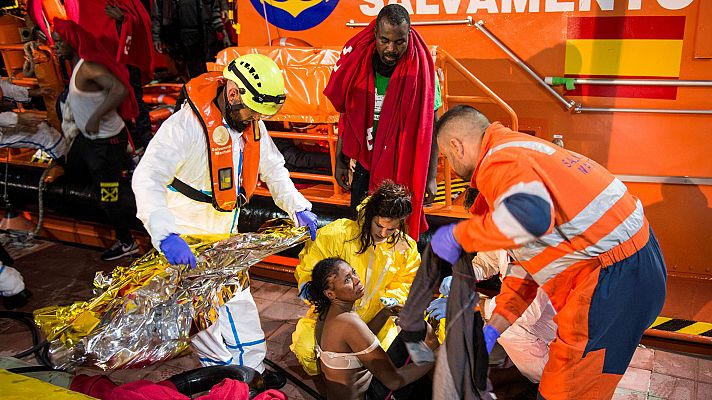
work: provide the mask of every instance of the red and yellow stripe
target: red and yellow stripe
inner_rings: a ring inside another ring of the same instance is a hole
[[[685,16],[640,16],[638,17],[568,17],[565,65],[565,73],[567,77],[671,79],[679,78],[685,23]],[[567,94],[575,95],[675,99],[677,89],[673,87],[611,86],[581,85]]]

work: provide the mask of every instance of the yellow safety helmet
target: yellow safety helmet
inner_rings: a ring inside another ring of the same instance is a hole
[[[284,79],[282,72],[273,60],[263,54],[246,54],[231,61],[223,70],[223,76],[236,83],[240,89],[243,103],[252,110],[263,115],[268,116],[276,114],[281,108],[286,99]]]

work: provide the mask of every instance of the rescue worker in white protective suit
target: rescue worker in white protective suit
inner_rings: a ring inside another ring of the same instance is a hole
[[[498,341],[519,371],[532,382],[537,384],[540,380],[549,355],[549,343],[555,338],[557,326],[553,319],[556,314],[546,293],[539,288],[535,299],[516,322],[499,337]],[[478,252],[472,262],[475,274],[480,282],[500,273],[503,279],[507,274],[510,265],[507,253],[503,250]],[[427,310],[431,316],[438,320],[442,319],[445,315],[446,297],[433,300]],[[496,297],[485,301],[484,314],[485,320],[489,320],[496,303]],[[448,296],[450,277],[444,279],[440,289],[441,294]]]
[[[13,84],[5,79],[0,79],[0,100],[4,100],[0,106],[0,147],[17,148],[38,148],[55,160],[67,153],[71,140],[66,138],[59,132],[47,123],[46,113],[33,111],[18,112],[12,111],[17,106],[16,102],[26,103],[31,101],[33,97],[51,94],[51,88],[34,88],[30,89]],[[5,101],[10,99],[11,103]]]
[[[46,124],[46,117],[39,113],[27,112],[17,113],[11,110],[5,111],[0,109],[0,147],[24,147],[33,146],[47,150],[52,150],[50,143],[49,128]],[[14,268],[10,266],[13,260],[0,244],[0,296],[3,300],[4,307],[10,310],[24,306],[32,293],[26,289],[22,275]],[[41,96],[49,93],[49,88],[38,88],[30,89],[12,84],[4,79],[0,79],[0,100],[8,99],[17,102],[29,102],[33,96]],[[42,135],[36,135],[41,123],[43,130]]]
[[[26,289],[22,275],[15,268],[8,266],[12,263],[12,259],[0,244],[0,296],[3,300],[3,304],[6,309],[11,310],[21,307],[26,304],[28,300],[32,295],[30,291]]]
[[[271,139],[261,118],[277,114],[286,97],[282,72],[274,62],[264,55],[248,54],[234,60],[221,72],[209,72],[196,77],[186,84],[187,99],[180,109],[164,122],[148,146],[142,159],[134,172],[132,186],[137,202],[137,216],[144,224],[155,248],[160,249],[171,264],[188,264],[194,268],[196,260],[180,234],[236,233],[240,207],[250,198],[257,185],[258,174],[267,185],[277,206],[289,214],[298,225],[309,227],[312,240],[316,237],[316,215],[310,212],[311,204],[295,188],[284,165],[284,160]],[[266,345],[256,306],[248,287],[240,291],[220,309],[217,322],[194,337],[190,343],[204,365],[245,365],[263,373]],[[265,379],[268,387],[281,387],[285,380],[278,373],[266,372]]]

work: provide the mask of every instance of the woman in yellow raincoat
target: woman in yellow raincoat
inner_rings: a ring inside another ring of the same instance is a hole
[[[384,307],[380,298],[393,299],[388,301],[404,304],[420,263],[420,258],[415,241],[407,235],[405,221],[412,212],[411,195],[406,188],[389,181],[384,181],[375,192],[360,205],[357,220],[339,219],[318,230],[317,240],[307,243],[299,256],[300,262],[296,269],[295,274],[300,290],[306,282],[310,281],[313,266],[325,258],[334,257],[342,258],[355,269],[365,287],[365,294],[356,305],[356,311],[367,324]],[[300,319],[292,336],[293,342],[290,347],[305,370],[310,375],[318,374],[318,363],[315,352],[315,331],[316,316],[312,307],[304,318]],[[398,333],[392,318],[386,323],[377,336],[386,351]]]

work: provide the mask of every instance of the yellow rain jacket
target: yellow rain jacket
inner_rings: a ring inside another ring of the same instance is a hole
[[[372,320],[383,307],[380,301],[380,297],[391,297],[396,299],[400,304],[404,304],[420,263],[420,258],[415,241],[409,237],[394,243],[382,243],[370,248],[362,254],[357,253],[360,247],[360,227],[357,222],[349,219],[339,219],[319,229],[316,241],[307,242],[299,256],[300,262],[296,269],[295,274],[299,287],[311,280],[311,273],[314,265],[325,258],[338,257],[343,259],[355,269],[365,288],[365,294],[355,305],[356,311],[366,323]],[[298,321],[290,348],[307,373],[316,376],[319,372],[315,349],[315,332],[316,316],[313,306],[305,316]],[[394,322],[391,317],[377,335],[384,350],[388,348],[398,333]]]

